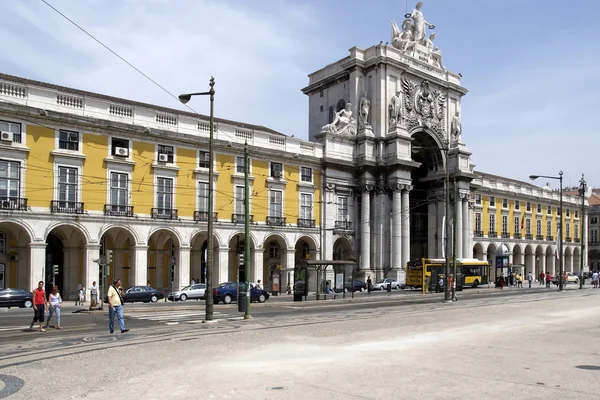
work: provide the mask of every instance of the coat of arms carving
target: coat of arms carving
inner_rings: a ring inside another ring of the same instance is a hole
[[[419,84],[415,84],[405,77],[401,79],[404,95],[404,106],[406,110],[406,123],[408,130],[418,127],[425,127],[430,129],[438,135],[441,139],[445,139],[446,134],[444,113],[446,98],[444,94],[437,90],[431,88],[428,80],[424,80]]]

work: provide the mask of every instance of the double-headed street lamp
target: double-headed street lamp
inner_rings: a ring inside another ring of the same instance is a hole
[[[213,261],[213,224],[214,214],[213,210],[214,174],[214,168],[213,164],[214,160],[213,149],[214,117],[213,107],[215,90],[214,89],[214,77],[211,77],[209,85],[211,89],[207,92],[203,92],[186,94],[179,95],[179,100],[184,104],[190,101],[192,96],[199,96],[210,95],[210,115],[209,154],[209,172],[208,195],[208,236],[206,270],[206,293],[205,298],[206,302],[205,309],[205,321],[213,321],[213,294],[212,283]]]
[[[558,275],[559,289],[560,291],[564,290],[563,285],[563,239],[562,241],[563,233],[563,229],[562,225],[563,215],[563,171],[561,170],[558,177],[556,176],[535,175],[531,175],[528,177],[532,180],[539,178],[543,178],[554,179],[559,180],[560,184],[559,189],[559,212],[558,235],[558,241],[559,267],[559,277]]]
[[[583,173],[580,181],[579,192],[581,199],[582,204],[580,221],[581,227],[581,240],[580,263],[580,289],[583,289],[584,277],[584,254],[586,246],[585,245],[585,199],[587,188],[587,184],[584,177]]]

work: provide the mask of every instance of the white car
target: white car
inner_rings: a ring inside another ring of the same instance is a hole
[[[387,278],[379,280],[372,285],[372,290],[387,290],[389,282],[391,284],[392,289],[400,289],[400,284],[397,282],[392,278]]]
[[[179,300],[181,301],[185,301],[188,299],[204,299],[206,292],[206,284],[202,283],[187,286],[178,291],[169,293],[168,300],[175,301]]]

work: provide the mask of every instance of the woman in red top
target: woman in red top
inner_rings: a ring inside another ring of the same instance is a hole
[[[39,328],[40,332],[47,332],[43,327],[45,310],[46,312],[48,308],[45,291],[43,288],[44,284],[43,281],[40,281],[37,288],[33,290],[32,294],[34,302],[34,317],[32,322],[30,325],[30,329],[33,329],[34,324],[39,320]]]

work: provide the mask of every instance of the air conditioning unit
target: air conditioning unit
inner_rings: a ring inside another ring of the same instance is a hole
[[[0,134],[0,140],[10,142],[14,141],[13,140],[13,133],[8,131],[2,131]]]
[[[272,176],[277,179],[281,178],[282,174],[282,172],[280,171],[273,171]]]
[[[158,157],[158,161],[161,162],[165,162],[165,163],[169,161],[169,155],[167,154],[159,154]]]
[[[115,151],[114,154],[115,156],[126,157],[128,156],[128,148],[119,147],[115,147]]]

